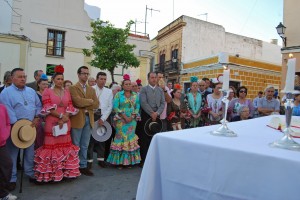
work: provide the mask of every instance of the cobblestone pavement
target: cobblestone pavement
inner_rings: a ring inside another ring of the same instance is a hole
[[[23,192],[19,194],[19,181],[17,184],[17,188],[12,193],[18,196],[18,199],[23,200],[94,200],[135,200],[137,188],[138,183],[142,169],[137,166],[130,169],[125,168],[121,170],[113,167],[103,169],[95,165],[92,171],[96,174],[92,177],[89,177],[82,175],[75,180],[68,182],[51,183],[40,185],[36,185],[32,183],[29,183],[28,178],[24,176],[23,181]],[[20,171],[17,173],[20,174]]]

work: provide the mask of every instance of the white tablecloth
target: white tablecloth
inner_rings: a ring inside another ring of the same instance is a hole
[[[138,187],[137,196],[137,200],[194,200],[222,199],[231,200],[243,199],[264,200],[300,200],[300,152],[268,147],[268,144],[282,137],[282,133],[279,131],[266,126],[271,117],[263,117],[245,121],[228,123],[228,127],[239,135],[235,138],[221,137],[210,135],[210,131],[215,130],[219,125],[184,130],[157,134],[153,139],[150,146]],[[300,139],[295,139],[298,143]]]

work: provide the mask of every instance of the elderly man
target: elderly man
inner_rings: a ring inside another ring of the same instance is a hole
[[[31,88],[35,90],[36,92],[37,90],[37,82],[38,82],[40,78],[43,73],[43,71],[41,70],[36,70],[34,73],[34,77],[35,81],[31,82],[26,84],[26,86]]]
[[[10,124],[15,124],[18,120],[22,119],[26,119],[32,121],[32,126],[36,126],[39,120],[38,114],[39,114],[42,106],[37,94],[33,89],[26,86],[26,77],[24,70],[21,68],[16,68],[11,71],[12,79],[12,85],[4,90],[3,91],[0,96],[0,102],[6,106],[9,116],[10,120]],[[13,167],[11,179],[7,189],[11,191],[15,189],[16,185],[17,177],[17,159],[19,148],[15,146],[10,138],[7,141],[7,148],[13,162]],[[34,167],[34,143],[31,146],[25,149],[24,154],[24,166],[25,174],[29,176],[29,180],[32,182],[36,182],[34,176],[33,165]]]
[[[263,97],[259,99],[257,109],[261,117],[262,116],[267,116],[273,113],[279,113],[280,109],[280,104],[278,100],[277,100],[273,97],[274,95],[275,90],[273,86],[268,86],[265,90],[265,97]]]
[[[89,68],[85,66],[78,67],[77,73],[79,81],[74,85],[69,88],[74,106],[78,108],[79,110],[78,114],[71,117],[71,122],[72,132],[71,134],[73,143],[80,148],[79,154],[80,164],[79,162],[80,168],[80,172],[87,176],[94,176],[93,172],[87,167],[87,155],[88,147],[91,135],[91,131],[94,126],[94,109],[99,109],[99,101],[93,88],[87,84],[87,82],[89,75]]]
[[[141,112],[141,116],[142,120],[140,124],[143,126],[150,117],[152,121],[156,121],[156,119],[160,117],[160,116],[163,112],[165,105],[165,97],[164,92],[161,88],[157,86],[157,74],[154,72],[149,72],[147,76],[149,85],[146,86],[141,89],[140,96],[141,105],[142,109]],[[140,165],[142,167],[146,157],[148,149],[150,145],[152,138],[153,137],[146,135],[145,131],[140,131],[144,129],[139,129],[139,132],[137,133],[139,137],[140,148],[142,161]]]
[[[112,90],[105,87],[107,78],[107,76],[105,72],[100,72],[97,74],[96,85],[92,87],[96,90],[96,95],[100,103],[99,109],[101,109],[101,117],[98,121],[99,126],[103,126],[104,122],[108,120],[109,117],[112,110],[113,96]],[[110,143],[110,140],[104,142],[100,142],[96,141],[93,137],[91,137],[88,149],[88,167],[90,168],[92,167],[93,159],[93,151],[95,150],[97,154],[97,157],[98,165],[103,168],[106,168],[106,164],[104,160],[105,156],[106,143]]]

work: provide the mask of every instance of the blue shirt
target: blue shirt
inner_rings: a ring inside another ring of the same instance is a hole
[[[0,95],[0,102],[6,106],[10,120],[10,124],[14,124],[17,121],[21,119],[27,119],[31,121],[33,120],[35,116],[39,114],[42,107],[42,105],[38,97],[36,92],[33,89],[26,86],[22,89],[17,88],[13,83],[12,85],[4,90],[3,91]]]

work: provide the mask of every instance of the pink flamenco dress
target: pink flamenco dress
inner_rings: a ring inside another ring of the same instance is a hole
[[[70,133],[70,126],[71,128],[70,120],[67,122],[68,130],[66,135],[53,136],[52,129],[55,125],[56,126],[59,119],[51,115],[50,112],[51,109],[55,109],[59,113],[69,113],[73,115],[77,114],[78,109],[74,108],[72,103],[70,94],[68,90],[64,90],[63,94],[59,96],[55,94],[53,89],[50,88],[45,90],[42,97],[43,107],[41,114],[46,115],[44,132],[45,132],[44,144],[35,151],[34,161],[35,165],[34,168],[36,180],[40,182],[56,182],[60,181],[64,178],[75,178],[80,176],[79,165],[79,156],[78,158],[79,147],[72,144]]]

